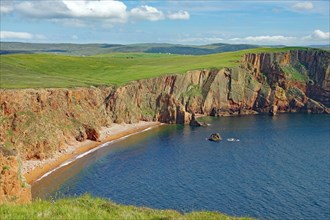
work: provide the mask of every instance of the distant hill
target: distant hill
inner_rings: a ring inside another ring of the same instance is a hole
[[[0,54],[13,54],[20,53],[18,54],[35,53],[56,53],[74,55],[83,55],[87,56],[99,54],[104,54],[117,52],[133,52],[138,53],[142,52],[147,53],[160,53],[169,54],[192,55],[203,55],[234,51],[256,48],[260,46],[244,44],[225,44],[221,43],[198,46],[187,45],[169,44],[132,44],[128,45],[114,44],[67,44],[69,43],[57,44],[22,43],[16,42],[0,42]]]
[[[326,45],[311,45],[308,47],[314,48],[326,50],[330,51],[330,44]]]

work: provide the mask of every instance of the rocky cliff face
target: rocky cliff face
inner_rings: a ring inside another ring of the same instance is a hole
[[[59,151],[66,144],[74,140],[82,141],[86,139],[97,140],[99,127],[122,122],[131,123],[139,120],[186,124],[190,122],[192,113],[196,113],[215,116],[245,114],[261,112],[268,112],[275,107],[279,112],[300,112],[323,113],[329,112],[329,107],[330,81],[329,52],[317,50],[293,51],[279,53],[272,53],[248,54],[244,56],[239,67],[231,68],[191,71],[181,75],[173,75],[137,81],[121,87],[56,89],[0,90],[0,118],[1,122],[0,141],[7,149],[15,148],[19,151],[23,159],[39,159],[50,157],[54,151]]]
[[[252,73],[261,83],[264,78],[268,85],[272,86],[276,84],[288,92],[290,88],[295,88],[295,87],[303,92],[309,97],[324,104],[328,107],[330,106],[330,64],[329,66],[330,55],[328,51],[312,50],[296,50],[284,53],[267,54],[263,53],[259,54],[248,54],[243,58],[248,67],[252,72]]]
[[[0,152],[0,174],[1,172],[0,179],[0,205],[4,203],[27,203],[31,201],[31,190],[29,185],[25,183],[24,179],[21,174],[20,170],[19,159],[15,152],[3,150],[1,147]]]

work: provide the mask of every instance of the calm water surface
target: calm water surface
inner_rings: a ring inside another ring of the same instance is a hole
[[[109,145],[57,171],[36,183],[32,187],[34,197],[50,198],[58,195],[65,196],[73,196],[87,193],[96,196],[108,198],[118,203],[164,209],[174,209],[184,212],[195,210],[210,210],[219,211],[230,215],[259,217],[269,219],[330,219],[330,116],[326,115],[285,114],[275,117],[270,117],[266,115],[216,118],[202,118],[212,126],[192,129],[188,126],[168,125],[138,134]],[[210,142],[205,139],[213,132],[220,132],[224,140],[218,143]],[[239,138],[239,142],[228,142],[226,138]]]

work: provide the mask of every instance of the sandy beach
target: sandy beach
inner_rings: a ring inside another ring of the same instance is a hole
[[[24,176],[25,176],[27,183],[31,184],[38,179],[48,172],[53,170],[70,160],[95,148],[107,142],[115,140],[131,134],[137,133],[146,129],[154,127],[161,125],[159,122],[151,122],[139,121],[141,122],[130,124],[112,124],[111,127],[102,127],[100,133],[100,141],[97,142],[88,140],[81,142],[76,141],[73,143],[65,147],[65,149],[55,153],[52,158],[41,160],[33,160],[23,161],[21,169]]]

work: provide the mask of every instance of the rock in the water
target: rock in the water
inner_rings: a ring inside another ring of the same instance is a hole
[[[208,125],[204,122],[200,122],[196,120],[195,115],[193,112],[192,117],[192,118],[189,124],[189,125],[195,127],[206,126]]]
[[[278,115],[277,114],[277,109],[278,109],[277,105],[273,104],[275,105],[272,105],[269,111],[269,115],[272,116]]]
[[[217,142],[221,140],[222,140],[222,139],[219,133],[214,133],[213,135],[212,133],[208,139],[209,141],[213,141]]]

